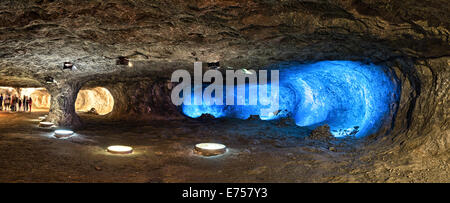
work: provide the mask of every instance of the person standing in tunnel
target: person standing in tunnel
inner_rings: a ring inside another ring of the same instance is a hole
[[[32,99],[30,96],[28,101],[29,109],[30,113],[32,109]]]
[[[22,101],[20,97],[16,98],[18,99],[18,110],[16,111],[21,111],[22,105]]]
[[[13,98],[13,110],[16,111],[17,111],[17,103],[18,103],[17,99],[18,99],[17,95],[14,95]]]
[[[17,113],[18,109],[18,100],[19,98],[16,94],[14,97],[14,111],[16,111]]]
[[[3,111],[3,94],[0,94],[0,111]]]
[[[9,108],[10,100],[9,95],[5,95],[4,103],[5,109],[5,111],[9,110]]]
[[[28,99],[25,95],[23,98],[23,104],[24,112],[28,111]]]
[[[14,112],[15,110],[15,97],[13,94],[11,97],[10,110]]]
[[[18,99],[17,95],[14,95],[13,100],[13,107],[14,111],[17,111],[17,107]]]
[[[11,96],[8,96],[8,107],[9,111],[13,111],[13,106],[12,108],[13,100],[13,95],[9,95]]]

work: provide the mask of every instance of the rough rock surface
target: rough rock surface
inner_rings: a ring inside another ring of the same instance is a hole
[[[83,87],[105,86],[112,92],[116,103],[111,116],[120,117],[165,109],[161,114],[176,114],[176,109],[167,103],[167,89],[160,89],[165,85],[157,82],[156,78],[168,79],[173,70],[183,68],[192,70],[194,61],[213,62],[220,61],[221,66],[239,68],[261,68],[288,61],[309,62],[324,60],[355,60],[371,62],[389,67],[397,74],[401,83],[401,99],[396,112],[386,119],[393,124],[386,126],[377,135],[371,136],[367,150],[378,149],[384,158],[395,156],[408,162],[413,157],[416,163],[430,160],[430,156],[448,164],[450,141],[449,123],[450,57],[449,33],[450,21],[450,2],[446,0],[416,0],[402,1],[380,0],[364,0],[254,1],[239,1],[235,0],[219,1],[203,0],[167,1],[113,0],[108,1],[42,0],[0,1],[0,86],[29,87],[45,87],[52,95],[49,119],[63,126],[82,126],[79,117],[75,114],[74,105],[77,93]],[[116,65],[117,56],[126,56],[131,60],[132,66]],[[74,62],[77,70],[62,70],[62,64],[67,61]],[[48,76],[54,77],[57,83],[47,84],[43,79]],[[395,168],[395,166],[385,164],[379,168]],[[370,152],[367,159],[371,160]]]
[[[70,127],[76,129],[82,127],[82,123],[79,117],[75,111],[75,103],[78,93],[81,88],[81,84],[76,82],[68,82],[66,83],[61,83],[57,85],[45,85],[46,88],[49,92],[51,96],[51,104],[47,120],[61,127]]]
[[[324,140],[329,140],[334,138],[330,131],[330,127],[326,124],[321,126],[320,126],[314,129],[309,136],[311,139]]]
[[[172,83],[165,81],[157,80],[153,81],[144,79],[138,82],[132,82],[115,83],[115,84],[106,86],[115,99],[115,104],[112,111],[108,116],[114,119],[146,119],[150,117],[159,119],[180,118],[181,116],[180,112],[176,106],[172,104],[170,95]]]
[[[208,121],[213,120],[216,118],[212,115],[207,113],[205,115],[205,113],[201,115],[201,116],[196,119],[202,121]]]

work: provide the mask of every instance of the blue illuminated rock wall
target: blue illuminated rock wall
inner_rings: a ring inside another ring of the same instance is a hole
[[[296,125],[313,129],[319,125],[328,124],[334,136],[339,137],[351,135],[358,137],[374,133],[379,129],[390,110],[390,105],[397,102],[399,93],[394,76],[382,67],[350,61],[323,61],[317,63],[305,65],[293,65],[289,67],[280,69],[279,94],[279,111],[261,117],[262,120],[270,120],[288,116],[294,118]],[[260,115],[261,108],[268,108],[260,103],[256,105],[206,105],[204,100],[203,105],[183,105],[182,110],[185,115],[195,118],[207,113],[217,118],[224,117],[246,119],[251,115]],[[245,99],[248,103],[248,90],[249,86],[247,83]],[[224,90],[224,104],[225,104],[226,88]],[[245,86],[239,86],[234,89],[243,88]]]

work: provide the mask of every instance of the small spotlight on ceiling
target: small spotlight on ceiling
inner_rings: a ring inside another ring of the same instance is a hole
[[[128,58],[123,56],[119,56],[117,62],[116,60],[116,65],[127,65],[129,66],[131,67],[132,65],[130,66],[130,65],[129,59]]]
[[[58,138],[68,137],[74,134],[74,132],[70,130],[55,130],[54,132],[54,136]]]
[[[196,144],[194,149],[194,153],[204,156],[212,156],[219,155],[225,153],[227,148],[226,147],[225,145],[216,143],[198,143],[200,144]]]
[[[133,148],[128,146],[116,145],[112,145],[114,146],[109,146],[107,149],[108,152],[115,154],[129,154],[133,152]]]
[[[40,122],[39,124],[39,128],[40,127],[48,128],[54,126],[54,123],[50,122]]]
[[[218,61],[216,62],[207,63],[207,66],[211,69],[219,69],[220,67],[220,62]]]
[[[46,83],[54,83],[55,82],[53,77],[48,76],[44,78]]]
[[[64,62],[63,65],[63,71],[64,69],[68,69],[72,70],[74,66],[73,63],[69,62]]]

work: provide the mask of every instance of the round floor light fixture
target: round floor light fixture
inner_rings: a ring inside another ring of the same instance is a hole
[[[114,146],[109,146],[107,149],[108,152],[114,154],[131,154],[133,152],[133,148],[128,146],[118,145],[112,145]]]
[[[58,138],[70,137],[70,136],[74,134],[74,132],[70,130],[55,130],[54,132],[54,136]]]
[[[40,122],[39,124],[39,128],[40,127],[48,128],[54,126],[54,123],[50,122]]]
[[[226,147],[225,145],[216,143],[198,143],[200,144],[196,144],[194,148],[194,153],[204,156],[214,156],[218,155],[223,154],[225,153],[227,148]]]

